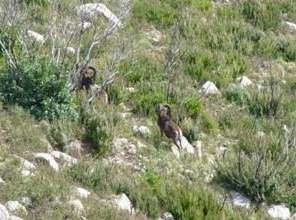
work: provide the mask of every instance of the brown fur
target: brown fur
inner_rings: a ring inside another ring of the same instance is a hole
[[[157,122],[160,129],[162,136],[163,134],[163,133],[169,138],[173,140],[174,144],[180,149],[182,148],[181,144],[181,140],[182,132],[180,128],[174,120],[172,119],[170,106],[166,104],[162,105],[162,104],[157,105],[157,106],[155,111],[158,116],[158,120]]]
[[[93,85],[96,77],[97,72],[95,68],[91,66],[87,66],[83,68],[80,73],[81,73],[81,85],[80,89],[84,89],[89,90],[91,85]]]

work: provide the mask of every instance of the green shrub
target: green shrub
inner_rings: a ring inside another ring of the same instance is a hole
[[[247,101],[247,105],[250,113],[258,117],[266,116],[269,117],[277,117],[282,107],[282,102],[283,94],[280,86],[277,80],[275,79],[270,79],[267,86],[262,89],[259,91],[251,91],[250,95]]]
[[[193,118],[197,118],[202,109],[202,104],[199,98],[198,98],[194,96],[193,97],[189,97],[185,99],[183,103],[183,107],[184,107],[188,115]]]
[[[225,93],[226,98],[228,101],[233,102],[239,105],[241,105],[245,104],[248,98],[248,93],[243,89],[239,87],[232,87],[234,88],[229,88]]]
[[[290,146],[285,146],[285,139],[282,134],[272,132],[263,136],[258,136],[255,131],[250,134],[244,132],[239,145],[234,152],[227,153],[223,159],[218,161],[218,164],[216,168],[217,174],[215,180],[225,186],[242,192],[255,201],[260,202],[266,201],[271,203],[280,202],[286,202],[295,207],[295,199],[294,192],[295,188],[296,170],[294,163],[296,156],[296,150]],[[283,150],[287,147],[289,151]]]
[[[111,85],[108,89],[107,91],[108,97],[109,104],[110,103],[117,105],[119,104],[123,101],[124,95],[125,95],[123,90],[124,88],[118,86],[120,85],[115,84],[113,85]]]
[[[182,129],[183,135],[187,138],[190,143],[192,143],[197,140],[199,139],[199,133],[200,135],[199,126],[196,125],[196,120],[189,119],[191,120],[186,120],[182,121],[181,127]]]
[[[97,117],[93,117],[95,118],[90,118],[85,121],[84,124],[85,131],[84,136],[85,141],[88,141],[92,146],[95,151],[98,155],[102,155],[106,153],[110,148],[112,138],[110,134],[107,132],[101,119]]]
[[[49,2],[48,0],[24,0],[25,3],[29,5],[31,4],[35,5],[33,4],[43,6],[47,6]]]
[[[212,133],[216,133],[219,129],[219,125],[218,123],[213,116],[212,116],[206,112],[203,112],[201,116],[201,121],[202,127],[205,132]]]
[[[156,0],[150,1],[146,1],[137,0],[135,3],[133,11],[136,20],[143,22],[143,20],[145,20],[156,25],[162,25],[163,27],[167,27],[173,25],[176,21],[178,19],[179,15],[180,6],[183,1],[179,1],[178,0],[179,4],[175,1],[160,1]],[[173,8],[176,7],[178,8]]]
[[[105,168],[99,163],[95,163],[94,165],[89,162],[85,161],[81,161],[73,166],[66,170],[66,173],[73,181],[78,183],[84,186],[89,187],[93,189],[99,188],[104,186],[104,182],[106,178],[107,174],[107,172]]]
[[[172,177],[169,178],[169,180],[164,177],[157,175],[151,171],[147,171],[144,175],[142,181],[151,189],[152,193],[156,196],[160,203],[162,208],[172,213],[176,219],[185,220],[192,219],[190,220],[207,219],[241,219],[237,216],[236,218],[225,208],[225,209],[218,203],[217,199],[212,192],[211,192],[205,187],[201,185],[197,186],[191,184],[187,182],[180,181]]]
[[[59,65],[51,61],[49,57],[39,55],[35,55],[31,56],[23,54],[19,57],[19,61],[16,70],[7,64],[0,72],[0,93],[3,99],[4,104],[17,104],[30,111],[35,116],[40,119],[41,118],[51,119],[63,117],[70,117],[74,118],[76,116],[74,108],[75,108],[72,98],[66,85],[68,79],[66,65]]]
[[[166,97],[164,93],[162,91],[155,88],[143,88],[143,87],[137,91],[136,92],[131,94],[130,98],[133,102],[132,101],[133,106],[132,111],[135,113],[142,114],[140,115],[146,116],[151,115],[149,114],[154,113],[156,105],[160,103],[164,103],[166,101]]]
[[[123,72],[126,79],[129,83],[135,84],[140,82],[151,81],[159,81],[164,79],[164,75],[161,73],[160,68],[157,64],[150,59],[146,57],[140,56],[135,59],[133,58],[132,60],[128,60],[122,63],[120,67],[120,71]]]
[[[192,4],[191,2],[192,7],[202,10],[206,11],[212,8],[212,1],[208,0],[192,0]]]
[[[197,80],[205,79],[204,74],[206,72],[210,72],[216,69],[219,65],[217,59],[210,53],[199,51],[189,51],[184,54],[182,58],[185,63],[185,73],[189,75],[193,78]]]
[[[245,19],[250,22],[255,26],[264,29],[264,30],[272,28],[276,28],[280,23],[281,22],[280,13],[281,12],[279,7],[277,6],[276,1],[263,1],[262,3],[255,0],[251,0],[253,1],[245,1],[242,5],[242,13]]]

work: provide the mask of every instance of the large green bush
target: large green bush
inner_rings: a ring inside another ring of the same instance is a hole
[[[40,55],[34,54],[36,55],[21,54],[18,61],[16,68],[14,68],[7,63],[0,73],[0,91],[4,104],[17,104],[30,111],[32,114],[38,118],[44,118],[51,119],[63,117],[75,117],[74,105],[72,101],[72,98],[66,85],[68,77],[68,73],[66,65],[59,65],[51,61],[49,57]]]

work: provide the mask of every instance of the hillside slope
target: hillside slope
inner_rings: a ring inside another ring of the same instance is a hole
[[[208,219],[296,219],[296,0],[213,1],[209,0],[108,0],[104,1],[52,0],[29,0],[17,1],[1,0],[0,8],[0,74],[0,220],[21,219],[108,219],[112,220],[133,219],[193,220]],[[157,125],[156,105],[166,102],[171,108],[173,118],[182,130],[186,144],[179,150],[171,140],[162,135]],[[89,65],[96,70],[96,79],[86,81],[81,74]],[[92,85],[90,90],[83,89],[89,81]]]

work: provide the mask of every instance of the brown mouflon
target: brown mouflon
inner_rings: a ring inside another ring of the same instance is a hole
[[[165,104],[158,104],[156,107],[155,111],[158,116],[158,120],[157,122],[160,129],[161,134],[163,135],[163,133],[169,138],[173,140],[174,144],[181,150],[182,147],[181,142],[182,132],[180,128],[177,124],[172,118],[171,113],[171,109],[169,105]]]

